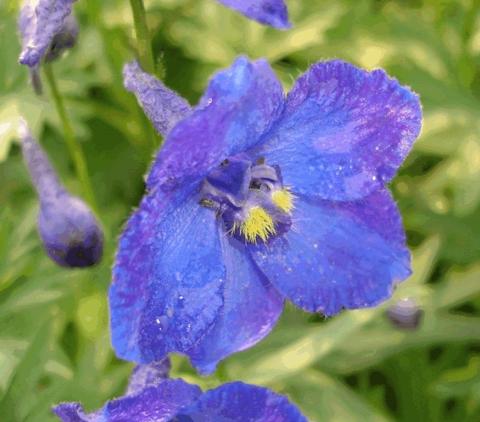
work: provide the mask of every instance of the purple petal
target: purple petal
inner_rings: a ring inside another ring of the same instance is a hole
[[[407,88],[387,76],[383,70],[368,72],[340,60],[315,64],[300,78],[288,96],[283,116],[266,138],[266,142],[252,153],[258,156],[265,156],[268,162],[280,165],[285,183],[301,194],[312,195],[323,199],[350,200],[361,198],[390,181],[410,150],[420,131],[422,114],[418,97]]]
[[[103,417],[106,422],[121,422],[125,421],[146,422],[167,422],[171,420],[181,408],[188,405],[193,402],[201,395],[201,391],[199,387],[187,383],[180,379],[174,380],[168,380],[164,381],[157,386],[144,388],[139,394],[132,396],[127,396],[110,402],[104,407]]]
[[[241,152],[254,145],[281,113],[284,101],[282,87],[266,61],[249,62],[245,57],[239,57],[231,67],[216,74],[212,80],[199,105],[189,117],[181,121],[170,133],[162,149],[157,156],[147,180],[149,188],[167,182],[174,183],[183,178],[203,178],[210,169],[229,156]]]
[[[164,380],[168,378],[171,367],[170,359],[168,357],[162,360],[148,364],[138,365],[134,368],[130,377],[127,392],[127,394],[132,394],[140,391],[148,386],[153,386],[157,385]]]
[[[125,89],[135,94],[139,103],[142,107],[156,129],[162,136],[166,136],[177,123],[191,113],[191,108],[187,101],[171,90],[155,77],[143,71],[137,62],[134,61],[125,65],[123,72]]]
[[[217,0],[221,3],[228,7],[238,11],[249,18],[264,24],[280,29],[287,29],[291,27],[291,25],[288,20],[288,11],[286,6],[284,0]]]
[[[53,413],[63,422],[101,422],[102,420],[101,411],[95,412],[90,414],[86,414],[81,404],[77,403],[61,403],[52,409]]]
[[[138,210],[132,215],[121,238],[113,272],[113,281],[109,292],[112,336],[113,347],[120,358],[141,363],[148,363],[163,359],[169,352],[176,351],[183,352],[189,349],[209,330],[222,306],[222,286],[225,276],[219,237],[214,213],[198,204],[197,186],[167,194],[158,189],[144,198]]]
[[[179,421],[207,421],[240,422],[246,421],[253,422],[307,422],[306,418],[300,413],[299,409],[286,398],[265,388],[237,382],[226,384],[202,394],[200,398],[190,406],[181,410],[177,415]]]
[[[195,347],[188,351],[192,363],[203,373],[210,373],[214,371],[218,361],[235,352],[249,348],[266,336],[274,326],[283,309],[283,299],[275,289],[258,269],[253,261],[247,256],[244,245],[232,238],[221,235],[224,264],[226,268],[225,281],[222,294],[223,300],[223,305],[217,316],[214,326],[200,341]]]
[[[351,309],[373,306],[390,297],[395,283],[404,279],[410,275],[410,256],[405,244],[405,237],[400,216],[388,190],[379,190],[356,202],[307,201],[302,197],[298,197],[295,203],[294,220],[291,230],[283,236],[274,238],[266,245],[259,244],[250,248],[254,258],[259,266],[275,287],[298,306],[308,311],[331,315],[340,311],[343,307]]]
[[[199,387],[187,383],[182,380],[172,380],[168,379],[155,386],[146,387],[134,395],[127,395],[115,400],[110,401],[100,410],[91,414],[85,414],[81,405],[77,403],[64,403],[54,407],[53,412],[64,422],[122,422],[126,421],[145,422],[166,422],[171,420],[181,408],[189,405],[193,402],[201,395],[201,391]]]
[[[20,63],[33,67],[37,66],[43,58],[53,39],[62,29],[67,18],[71,13],[74,0],[38,0],[37,5],[35,2],[27,0],[22,8],[19,18],[19,29],[22,36],[22,51],[19,59]]]

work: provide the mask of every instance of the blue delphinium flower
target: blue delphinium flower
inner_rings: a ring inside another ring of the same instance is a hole
[[[72,10],[72,5],[75,0],[26,0],[23,4],[19,15],[18,26],[22,41],[22,50],[19,59],[19,63],[29,66],[33,86],[39,94],[41,91],[41,83],[38,71],[39,67],[43,61],[50,62],[56,59],[67,49],[71,48],[75,45],[78,35],[78,25],[75,17],[71,14]]]
[[[180,379],[169,379],[166,374],[154,364],[138,366],[131,378],[126,396],[110,401],[101,409],[93,413],[86,414],[79,403],[64,403],[57,406],[52,411],[64,422],[118,422],[122,421],[135,422],[210,422],[214,421],[231,422],[306,422],[306,419],[294,405],[290,403],[286,397],[277,394],[265,388],[238,382],[228,383],[203,393],[199,387],[188,383]]]
[[[317,63],[298,79],[287,97],[267,62],[263,60],[252,62],[241,56],[230,68],[215,74],[198,105],[192,109],[154,78],[146,74],[135,63],[125,66],[125,86],[134,93],[166,140],[147,176],[147,192],[138,209],[131,217],[120,239],[110,291],[112,341],[117,354],[122,358],[142,363],[159,360],[171,352],[185,353],[200,372],[212,372],[217,362],[232,353],[252,346],[271,330],[281,312],[285,297],[306,311],[334,315],[343,308],[353,309],[373,306],[389,298],[395,284],[410,275],[410,257],[399,212],[385,184],[390,181],[410,150],[421,129],[421,106],[416,95],[380,70],[368,72],[338,60]]]
[[[238,11],[247,17],[261,23],[280,29],[289,29],[291,26],[288,20],[288,11],[286,6],[284,0],[217,0],[221,3],[228,7]]]
[[[38,227],[41,238],[48,256],[59,265],[67,267],[90,267],[100,261],[103,251],[103,234],[97,221],[87,205],[80,199],[69,194],[59,180],[46,155],[37,142],[30,133],[27,126],[22,124],[21,143],[24,159],[39,197],[40,203],[40,210],[38,218]]]

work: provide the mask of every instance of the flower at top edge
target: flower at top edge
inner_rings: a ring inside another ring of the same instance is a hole
[[[140,363],[155,361],[174,351],[186,355],[201,373],[211,373],[220,360],[233,353],[251,347],[270,332],[282,311],[285,298],[306,311],[334,315],[344,308],[353,309],[375,306],[391,296],[394,286],[411,274],[410,257],[399,212],[386,186],[408,154],[421,129],[422,112],[418,96],[381,70],[367,71],[340,60],[318,62],[300,76],[287,96],[267,61],[239,57],[231,67],[214,75],[198,105],[192,108],[156,79],[142,71],[136,63],[127,64],[124,71],[125,84],[166,139],[147,176],[147,191],[138,208],[131,216],[120,238],[109,295],[113,347],[119,357]]]
[[[75,0],[25,0],[19,14],[18,27],[21,36],[22,50],[19,58],[19,62],[29,67],[32,86],[37,94],[42,94],[42,85],[39,73],[39,67],[42,62],[51,62],[60,57],[64,51],[73,47],[76,43],[78,36],[78,24],[72,13],[72,5]]]
[[[42,60],[51,61],[58,57],[65,49],[70,48],[75,44],[78,33],[78,25],[73,15],[71,15],[72,10],[72,6],[75,0],[26,0],[24,3],[20,12],[18,25],[22,40],[22,50],[19,58],[19,62],[33,68],[38,66]]]
[[[240,382],[233,382],[222,385],[214,389],[204,392],[197,386],[188,383],[180,379],[170,379],[167,374],[159,374],[156,362],[152,365],[140,365],[130,379],[130,385],[137,385],[136,389],[130,389],[125,396],[107,402],[100,410],[87,414],[79,403],[63,403],[54,407],[53,411],[62,422],[118,422],[122,421],[135,422],[209,422],[213,421],[232,422],[306,422],[307,420],[293,404],[285,397],[265,388]],[[140,381],[136,380],[138,374],[142,374]],[[144,374],[149,374],[149,379],[145,378]]]
[[[103,233],[94,215],[87,205],[80,199],[69,194],[59,180],[44,151],[28,130],[26,124],[21,125],[21,144],[23,156],[40,201],[40,209],[38,219],[38,225],[39,233],[48,256],[60,266],[76,268],[88,267],[97,264],[101,259],[103,252]]]
[[[284,0],[217,0],[222,4],[241,13],[247,17],[265,25],[269,25],[278,29],[287,29],[291,27],[291,25],[288,20],[288,11]]]

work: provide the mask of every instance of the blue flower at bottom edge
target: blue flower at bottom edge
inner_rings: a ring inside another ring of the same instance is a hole
[[[291,26],[288,20],[288,11],[286,6],[284,0],[217,0],[222,4],[241,13],[247,17],[263,24],[269,25],[278,29],[289,29]]]
[[[120,239],[109,296],[113,347],[120,358],[143,363],[159,360],[172,351],[187,355],[199,371],[206,373],[213,371],[218,361],[232,353],[250,347],[270,332],[281,312],[285,298],[306,311],[332,315],[344,308],[353,309],[373,306],[389,298],[396,283],[410,275],[410,257],[399,212],[385,184],[390,181],[408,153],[421,128],[421,107],[417,96],[380,70],[368,72],[338,60],[317,63],[298,79],[290,93],[285,98],[281,85],[265,60],[252,62],[241,56],[231,67],[216,74],[197,106],[193,108],[153,77],[143,72],[135,61],[125,67],[125,86],[135,94],[157,129],[166,136],[165,144],[156,157],[147,178],[147,191],[138,209],[130,218]]]
[[[166,374],[161,373],[154,365],[138,366],[131,379],[127,394],[120,398],[110,401],[100,410],[87,415],[79,403],[62,403],[53,409],[54,413],[64,422],[118,422],[122,421],[135,422],[275,422],[306,422],[307,420],[294,405],[290,403],[286,397],[277,394],[265,388],[238,382],[228,383],[203,393],[199,387],[188,383],[180,379],[168,379]]]

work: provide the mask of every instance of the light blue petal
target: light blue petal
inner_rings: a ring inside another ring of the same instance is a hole
[[[333,200],[350,200],[362,198],[390,181],[409,152],[420,131],[422,118],[422,112],[418,97],[406,87],[399,84],[397,80],[389,78],[382,69],[369,72],[344,62],[335,60],[316,64],[300,77],[287,98],[287,103],[282,116],[260,146],[252,152],[253,157],[264,156],[269,164],[280,164],[285,183],[300,193]]]
[[[390,297],[395,284],[410,275],[410,255],[405,243],[405,237],[399,213],[396,206],[387,190],[381,190],[371,194],[367,197],[354,202],[308,201],[303,197],[296,198],[292,228],[284,235],[273,239],[266,245],[260,244],[251,247],[252,254],[258,265],[276,288],[298,306],[308,311],[332,315],[344,308],[352,309],[373,306]]]
[[[221,3],[228,7],[238,11],[249,18],[264,24],[280,29],[287,29],[291,27],[291,25],[288,20],[288,11],[286,6],[284,0],[217,0]]]
[[[126,396],[119,399],[108,402],[103,411],[103,417],[105,422],[169,422],[181,408],[188,405],[193,402],[201,395],[201,391],[199,387],[187,383],[180,379],[176,379],[172,380],[168,379],[155,386],[145,388],[139,394],[131,396]]]
[[[233,382],[222,385],[216,389],[210,390],[201,395],[199,399],[189,407],[182,409],[177,416],[178,421],[201,422],[303,422],[307,422],[306,418],[302,415],[296,406],[289,402],[287,398],[265,388],[240,382]]]
[[[137,210],[130,219],[120,239],[109,296],[110,300],[111,325],[113,346],[119,357],[139,363],[147,363],[163,359],[170,351],[185,352],[198,342],[210,328],[223,304],[222,294],[225,272],[215,214],[198,204],[198,185],[167,194],[158,189],[145,197]]]
[[[62,422],[170,422],[180,409],[191,404],[201,395],[201,391],[199,387],[187,383],[180,379],[167,379],[156,385],[146,387],[138,391],[136,394],[126,395],[114,400],[107,402],[103,408],[93,413],[86,414],[79,403],[63,403],[58,405],[53,408],[53,412],[57,415]]]
[[[239,57],[231,67],[216,74],[211,81],[200,103],[192,114],[174,127],[156,158],[147,179],[147,184],[150,189],[167,182],[171,186],[178,186],[181,179],[202,178],[215,166],[228,156],[242,152],[255,144],[277,118],[282,109],[284,101],[282,87],[267,62],[263,60],[250,62],[244,57]]]
[[[274,326],[283,309],[283,299],[276,290],[268,281],[245,251],[245,245],[221,233],[220,236],[223,254],[223,259],[227,272],[222,294],[223,298],[223,305],[213,327],[192,350],[188,352],[193,364],[204,373],[209,373],[213,372],[218,361],[235,352],[249,348],[266,336]]]

